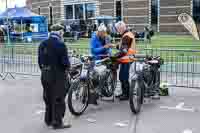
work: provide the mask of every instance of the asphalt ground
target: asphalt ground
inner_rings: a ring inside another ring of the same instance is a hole
[[[90,106],[86,111],[81,117],[77,117],[71,116],[68,110],[66,112],[65,123],[72,123],[72,128],[63,130],[59,130],[55,131],[50,128],[45,126],[43,122],[44,112],[44,105],[42,99],[42,88],[40,82],[39,77],[20,76],[16,76],[14,80],[9,78],[9,77],[5,80],[0,80],[0,103],[1,107],[0,112],[0,129],[2,133],[81,133],[79,132],[88,133],[200,133],[200,127],[199,125],[200,121],[200,90],[196,89],[186,88],[178,88],[170,87],[170,96],[165,97],[161,97],[161,100],[146,100],[146,102],[143,106],[141,113],[137,116],[132,113],[129,106],[128,101],[119,101],[116,99],[114,103],[110,101],[99,101],[99,107]]]

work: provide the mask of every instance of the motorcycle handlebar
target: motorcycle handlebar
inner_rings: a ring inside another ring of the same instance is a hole
[[[134,57],[138,59],[143,58],[143,59],[147,57],[147,55],[141,54],[135,54]]]
[[[95,64],[98,65],[110,59],[109,58],[108,56],[107,58],[106,58],[99,60],[95,61]]]

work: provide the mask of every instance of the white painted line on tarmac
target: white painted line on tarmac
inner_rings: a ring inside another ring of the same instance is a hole
[[[180,108],[172,107],[164,106],[159,107],[162,109],[175,110],[182,111],[191,112],[195,112],[195,109],[191,108]]]
[[[185,105],[184,102],[179,103],[177,106],[174,107],[164,106],[159,107],[162,109],[175,110],[182,111],[191,112],[195,112],[195,109],[193,108],[184,108],[183,106]]]
[[[126,127],[129,125],[126,123],[119,123],[121,122],[113,124],[117,127],[122,127],[120,128]]]
[[[188,129],[187,129],[182,132],[183,133],[192,133],[192,130]]]
[[[45,111],[43,110],[39,110],[35,112],[37,113],[35,114],[39,115],[45,113]]]
[[[95,123],[97,121],[95,119],[89,118],[87,119],[86,120],[90,123]]]
[[[127,127],[129,125],[129,121],[127,120],[119,122],[118,122],[114,124],[116,127],[122,127],[120,128]]]
[[[178,109],[182,109],[184,105],[184,102],[179,103],[176,107]]]

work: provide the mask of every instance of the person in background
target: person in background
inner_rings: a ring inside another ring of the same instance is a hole
[[[43,88],[43,97],[45,104],[45,116],[44,121],[47,126],[51,126],[55,129],[59,129],[70,128],[71,125],[64,125],[63,120],[63,119],[65,112],[66,107],[65,100],[66,95],[68,90],[69,89],[65,87],[66,79],[66,74],[64,73],[67,73],[70,67],[70,65],[67,48],[62,40],[62,37],[64,33],[64,27],[58,24],[56,24],[51,26],[51,32],[49,38],[41,43],[39,47],[38,54],[38,63],[41,70],[41,81]]]
[[[97,25],[95,23],[93,26],[93,32],[96,31],[97,31]]]
[[[3,44],[4,42],[4,32],[3,28],[0,27],[0,46],[2,42]]]

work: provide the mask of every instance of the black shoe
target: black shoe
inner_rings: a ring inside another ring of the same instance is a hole
[[[55,130],[62,129],[71,128],[71,125],[66,125],[63,124],[59,125],[53,125],[53,129]]]
[[[98,97],[97,94],[93,93],[94,94],[90,94],[89,99],[89,104],[98,105],[97,101]]]
[[[161,99],[160,98],[160,97],[159,93],[156,93],[153,97],[152,95],[152,99],[157,100]]]
[[[116,96],[115,97],[115,98],[119,98],[123,95],[118,95]]]
[[[52,124],[51,112],[49,108],[46,108],[45,112],[44,121],[47,126],[51,126]]]
[[[98,103],[96,99],[92,104],[96,106],[98,106]]]
[[[94,104],[92,105],[98,106],[98,104],[97,100],[93,100],[95,101],[90,101],[89,104]]]
[[[126,95],[122,95],[118,98],[122,101],[124,101],[129,99],[130,98]]]
[[[53,124],[50,122],[45,122],[46,126],[51,126]]]

